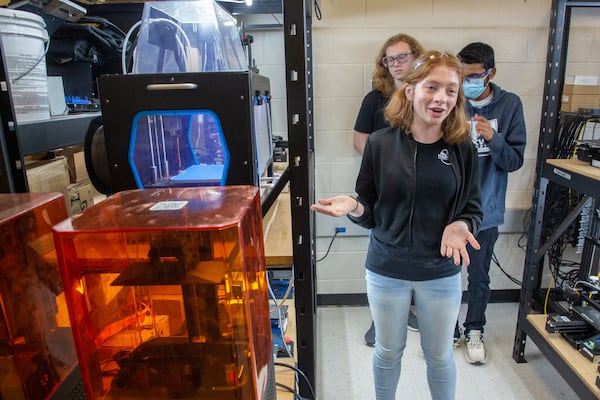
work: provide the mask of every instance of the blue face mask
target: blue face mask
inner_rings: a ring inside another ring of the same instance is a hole
[[[462,85],[463,90],[466,97],[470,99],[475,99],[479,97],[485,90],[487,85],[484,84],[485,78],[480,78],[478,79],[473,79],[465,80]]]

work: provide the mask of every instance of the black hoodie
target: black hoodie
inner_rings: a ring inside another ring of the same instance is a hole
[[[351,220],[361,226],[372,230],[371,244],[367,258],[367,268],[383,275],[412,280],[434,279],[451,275],[460,271],[460,267],[456,268],[451,261],[439,254],[439,247],[423,254],[419,243],[413,243],[412,235],[415,229],[430,229],[425,222],[414,219],[416,179],[417,142],[409,135],[399,128],[385,128],[372,133],[368,138],[355,188],[359,201],[365,208],[364,214],[357,218],[349,216]],[[473,235],[477,234],[483,216],[481,204],[481,191],[476,150],[471,140],[454,145],[446,145],[447,151],[446,165],[450,166],[456,181],[450,184],[457,189],[446,216],[439,215],[439,225],[447,225],[458,220],[465,221]],[[415,275],[413,267],[401,272],[398,268],[399,262],[406,265],[407,261],[414,263],[441,267],[428,271],[420,271]],[[379,258],[389,256],[391,259],[374,262],[374,245],[376,250],[385,249],[385,256],[378,250]],[[391,167],[395,173],[389,173]]]

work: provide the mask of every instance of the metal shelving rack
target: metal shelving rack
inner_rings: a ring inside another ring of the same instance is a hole
[[[595,393],[554,347],[549,344],[544,334],[534,327],[527,317],[532,312],[534,292],[540,288],[544,262],[544,253],[553,238],[549,238],[549,243],[541,244],[541,236],[546,190],[549,180],[568,187],[580,190],[584,193],[594,197],[598,195],[598,181],[567,171],[557,172],[557,168],[550,165],[547,162],[551,144],[556,134],[561,103],[561,96],[564,83],[571,15],[573,8],[590,7],[600,7],[600,2],[592,1],[552,0],[543,102],[533,199],[533,204],[522,283],[518,317],[513,350],[513,359],[517,362],[525,362],[524,353],[527,336],[531,338],[565,379],[582,398],[597,398]],[[578,213],[577,208],[567,219],[575,220]],[[556,235],[560,232],[566,222],[557,229]],[[570,174],[571,178],[563,179]]]

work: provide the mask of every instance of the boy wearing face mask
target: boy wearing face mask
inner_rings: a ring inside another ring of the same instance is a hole
[[[489,271],[495,243],[498,238],[498,226],[504,223],[505,201],[508,173],[519,169],[523,163],[523,155],[526,142],[526,131],[521,100],[516,94],[505,91],[491,81],[496,73],[493,48],[485,43],[475,42],[467,45],[458,54],[464,71],[463,90],[468,100],[466,106],[471,125],[471,137],[478,151],[479,166],[481,179],[482,203],[484,215],[480,230],[476,238],[481,246],[481,250],[468,249],[471,263],[467,269],[468,275],[468,308],[464,328],[466,347],[466,359],[470,364],[483,364],[488,360],[483,338],[484,326],[486,322],[485,313],[490,295],[490,284]],[[455,332],[455,347],[460,344],[461,332],[457,321]]]

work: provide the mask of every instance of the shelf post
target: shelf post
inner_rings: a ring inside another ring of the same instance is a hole
[[[316,388],[315,364],[316,364],[316,277],[314,214],[309,208],[314,202],[314,164],[312,70],[312,31],[311,0],[283,0],[283,7],[287,109],[287,118],[289,153],[290,194],[292,225],[296,321],[297,327],[297,350],[298,368],[305,373],[312,388]],[[307,382],[299,380],[299,391],[301,396],[312,398]]]

